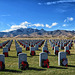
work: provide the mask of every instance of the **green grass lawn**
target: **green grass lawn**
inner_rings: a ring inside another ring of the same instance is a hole
[[[58,66],[58,57],[54,55],[54,52],[50,46],[49,41],[48,42],[48,49],[51,53],[49,56],[48,54],[48,58],[50,62],[49,66],[50,64],[50,68],[45,68],[39,67],[39,53],[43,52],[42,51],[43,44],[42,47],[41,46],[37,52],[36,50],[36,56],[30,56],[30,51],[25,51],[25,47],[24,49],[20,44],[20,47],[22,47],[23,54],[24,53],[28,54],[27,55],[27,60],[29,64],[29,68],[30,66],[29,70],[22,70],[18,69],[18,59],[16,50],[15,45],[15,43],[14,40],[11,46],[11,48],[9,52],[9,57],[5,57],[5,71],[0,71],[0,75],[75,75],[75,53],[74,44],[73,46],[71,50],[70,49],[71,55],[67,55],[68,60],[68,64],[69,66],[68,67]],[[0,54],[4,54],[2,52],[2,49],[0,49]],[[3,42],[2,39],[0,42]],[[61,50],[59,51],[63,51],[65,50]]]

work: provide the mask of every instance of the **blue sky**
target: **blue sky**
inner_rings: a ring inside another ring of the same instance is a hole
[[[21,28],[33,28],[42,29],[42,28],[48,31],[51,31],[59,29],[62,30],[75,30],[75,0],[0,0],[0,31],[6,32],[14,30]]]

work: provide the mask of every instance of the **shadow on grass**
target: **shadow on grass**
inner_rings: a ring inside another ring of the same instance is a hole
[[[75,55],[75,54],[67,54],[67,56],[70,56]]]
[[[22,73],[22,71],[14,70],[6,69],[1,72],[9,72],[18,73]]]
[[[35,50],[37,51],[41,51],[41,49],[37,49],[39,50]]]
[[[47,55],[50,56],[58,56],[56,55]]]
[[[62,69],[69,69],[67,68],[59,67],[55,66],[50,66],[50,68]]]
[[[36,55],[32,56],[28,56],[26,57],[31,57],[38,56],[40,55]]]
[[[34,57],[32,56],[26,56],[29,57]]]
[[[69,54],[71,55],[75,55],[75,54]]]
[[[40,55],[36,55],[34,56],[38,56]]]
[[[75,65],[68,65],[68,67],[75,67]]]
[[[16,56],[10,56],[8,57],[15,58],[19,58]]]
[[[29,68],[28,70],[32,70],[41,71],[45,71],[47,69],[42,69],[30,67]]]
[[[14,51],[10,49],[9,53],[10,52],[14,52]],[[16,49],[15,48],[15,50],[16,50]]]

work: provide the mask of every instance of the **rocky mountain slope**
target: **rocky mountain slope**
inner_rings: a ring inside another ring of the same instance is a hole
[[[25,29],[21,28],[22,29],[13,30],[15,31],[5,32],[0,32],[0,37],[38,37],[43,36],[41,37],[48,36],[75,36],[75,31],[73,31],[61,30],[47,31],[43,29],[39,30],[38,29],[26,28]]]

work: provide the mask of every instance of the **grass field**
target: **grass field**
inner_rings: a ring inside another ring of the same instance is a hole
[[[30,56],[30,51],[25,51],[25,47],[24,49],[21,45],[19,46],[23,48],[22,49],[23,53],[27,53],[27,60],[29,64],[29,68],[30,66],[29,70],[22,70],[18,69],[18,59],[16,50],[15,45],[15,43],[14,40],[11,46],[11,48],[9,52],[9,57],[5,57],[5,70],[4,71],[0,71],[0,75],[75,75],[75,53],[74,44],[73,46],[71,50],[70,49],[71,55],[67,55],[68,61],[68,67],[58,66],[58,57],[54,55],[54,51],[52,50],[50,46],[49,41],[48,42],[48,49],[51,53],[52,54],[48,55],[48,60],[49,58],[50,64],[49,63],[50,67],[51,68],[45,68],[39,67],[39,53],[43,52],[42,51],[43,44],[42,47],[41,46],[37,52],[36,50],[36,56]],[[0,54],[3,54],[2,49],[0,49]],[[3,40],[0,39],[1,40],[0,43],[4,41],[6,40],[4,39],[5,40],[1,39]],[[61,50],[59,51],[63,51],[65,50]]]

